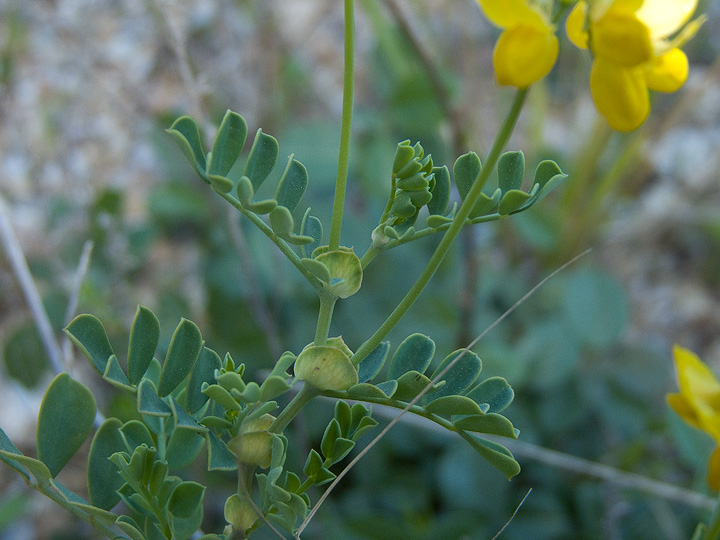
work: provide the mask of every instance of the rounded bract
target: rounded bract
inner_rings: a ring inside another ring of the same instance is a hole
[[[339,348],[331,346],[309,346],[302,351],[295,362],[294,371],[296,377],[322,390],[344,391],[358,383],[358,373],[345,352]]]

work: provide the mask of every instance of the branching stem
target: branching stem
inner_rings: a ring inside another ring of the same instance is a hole
[[[513,130],[527,94],[527,89],[522,89],[517,92],[511,108],[497,136],[479,176],[475,181],[459,209],[457,214],[438,245],[425,268],[409,291],[394,310],[377,330],[358,350],[351,361],[356,365],[364,358],[381,342],[415,302],[437,270],[465,223],[480,197],[484,185],[495,166]]]

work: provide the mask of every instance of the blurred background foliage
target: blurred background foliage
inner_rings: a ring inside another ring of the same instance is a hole
[[[247,364],[250,373],[267,369],[284,349],[297,353],[314,335],[317,297],[270,243],[195,178],[164,130],[179,113],[196,116],[209,137],[227,107],[279,139],[281,156],[293,153],[309,170],[310,185],[304,201],[328,225],[338,149],[342,66],[342,5],[331,0],[261,1],[68,0],[52,2],[5,1],[0,8],[0,189],[55,330],[65,326],[73,279],[85,241],[93,241],[92,257],[80,290],[78,312],[91,312],[103,320],[114,344],[125,342],[137,303],[151,307],[168,333],[182,315],[198,323],[209,346]],[[670,415],[662,397],[674,387],[670,350],[674,341],[692,349],[720,372],[720,306],[718,260],[720,249],[720,88],[718,3],[700,2],[710,19],[687,48],[693,66],[687,88],[673,96],[655,95],[650,121],[635,133],[617,135],[595,118],[587,87],[589,59],[563,42],[558,64],[550,76],[534,88],[508,150],[523,149],[529,169],[545,158],[555,159],[571,177],[566,185],[533,209],[509,220],[470,228],[418,302],[389,338],[396,345],[412,331],[431,335],[443,355],[469,342],[541,279],[576,254],[592,246],[592,253],[550,282],[476,346],[486,374],[507,377],[517,395],[507,414],[528,443],[706,493],[703,474],[711,443]],[[398,426],[364,459],[326,504],[306,536],[329,539],[489,539],[498,532],[531,487],[533,491],[501,538],[509,540],[685,539],[705,509],[539,462],[531,447],[512,447],[524,470],[509,484],[460,441],[415,423]],[[403,139],[419,140],[439,165],[467,151],[487,152],[512,93],[494,85],[490,60],[496,33],[471,0],[360,0],[358,4],[356,99],[352,157],[343,243],[364,253],[386,200],[394,146]],[[39,398],[50,376],[46,355],[5,253],[0,254],[1,425],[24,452],[31,448]],[[367,269],[361,293],[338,304],[332,329],[354,349],[381,323],[421,270],[438,239],[430,237],[381,255]],[[31,495],[5,468],[0,469],[0,540],[96,538]],[[318,443],[333,405],[314,402],[291,429],[303,447]],[[223,498],[232,491],[232,479],[211,475],[207,529],[221,527]],[[127,405],[107,387],[101,387],[110,413],[127,419]],[[75,375],[99,387],[82,362],[70,365]]]

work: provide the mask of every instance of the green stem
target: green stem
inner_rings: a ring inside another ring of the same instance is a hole
[[[161,416],[159,419],[160,427],[161,427],[157,437],[158,447],[158,457],[161,461],[165,459],[166,451],[166,447],[165,424],[165,419]]]
[[[355,366],[373,350],[401,319],[417,299],[440,265],[465,223],[480,197],[484,185],[495,166],[513,130],[527,94],[527,89],[521,89],[517,92],[510,110],[497,136],[479,176],[475,181],[459,209],[457,214],[435,250],[428,263],[412,287],[394,310],[377,330],[358,350],[352,358],[352,362]]]
[[[416,231],[414,235],[410,237],[390,240],[381,248],[374,245],[371,245],[366,252],[360,259],[363,270],[368,266],[376,256],[383,252],[418,239],[447,230],[450,226],[452,221],[437,227],[427,227]],[[470,224],[477,224],[500,220],[509,216],[507,215],[502,215],[498,213],[494,213],[474,218],[467,223]]]
[[[267,430],[272,433],[281,433],[305,405],[316,396],[320,395],[320,390],[306,383],[295,397],[288,404],[278,416],[271,426]]]
[[[345,12],[344,67],[343,90],[343,101],[340,144],[336,182],[329,245],[331,250],[337,249],[340,244],[340,235],[342,223],[349,163],[351,131],[353,111],[354,72],[354,0],[344,0]]]
[[[118,536],[118,533],[102,522],[98,517],[88,513],[77,507],[71,504],[48,483],[41,483],[35,484],[30,482],[26,482],[29,487],[41,493],[66,510],[78,518],[84,521],[104,534],[107,538],[114,538]],[[112,512],[108,511],[108,514],[113,514]]]
[[[270,226],[269,226],[256,214],[245,209],[239,201],[229,194],[216,191],[219,195],[244,215],[270,239],[300,272],[318,293],[323,290],[323,286],[322,282],[309,272],[302,263],[300,258],[286,242],[277,236]]]
[[[329,334],[329,329],[335,304],[338,298],[337,296],[324,292],[319,293],[320,302],[320,306],[314,342],[315,347],[325,345]]]

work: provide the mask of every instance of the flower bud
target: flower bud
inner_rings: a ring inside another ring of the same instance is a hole
[[[265,468],[270,466],[272,455],[272,451],[273,435],[267,431],[276,418],[269,414],[265,414],[250,421],[243,422],[240,429],[240,433],[229,441],[227,445],[230,450],[236,455],[239,462],[243,464]]]
[[[352,250],[339,249],[325,252],[314,258],[324,264],[328,269],[330,273],[332,282],[325,288],[330,292],[340,298],[346,298],[356,293],[361,286],[363,273],[361,261]]]
[[[358,375],[355,366],[350,362],[349,357],[341,348],[330,346],[309,346],[302,351],[295,361],[294,372],[296,377],[322,390],[344,391],[358,383]]]
[[[246,498],[241,498],[237,493],[227,499],[224,509],[224,515],[227,522],[231,524],[233,528],[239,532],[245,537],[247,531],[254,523],[258,518],[258,514]]]

